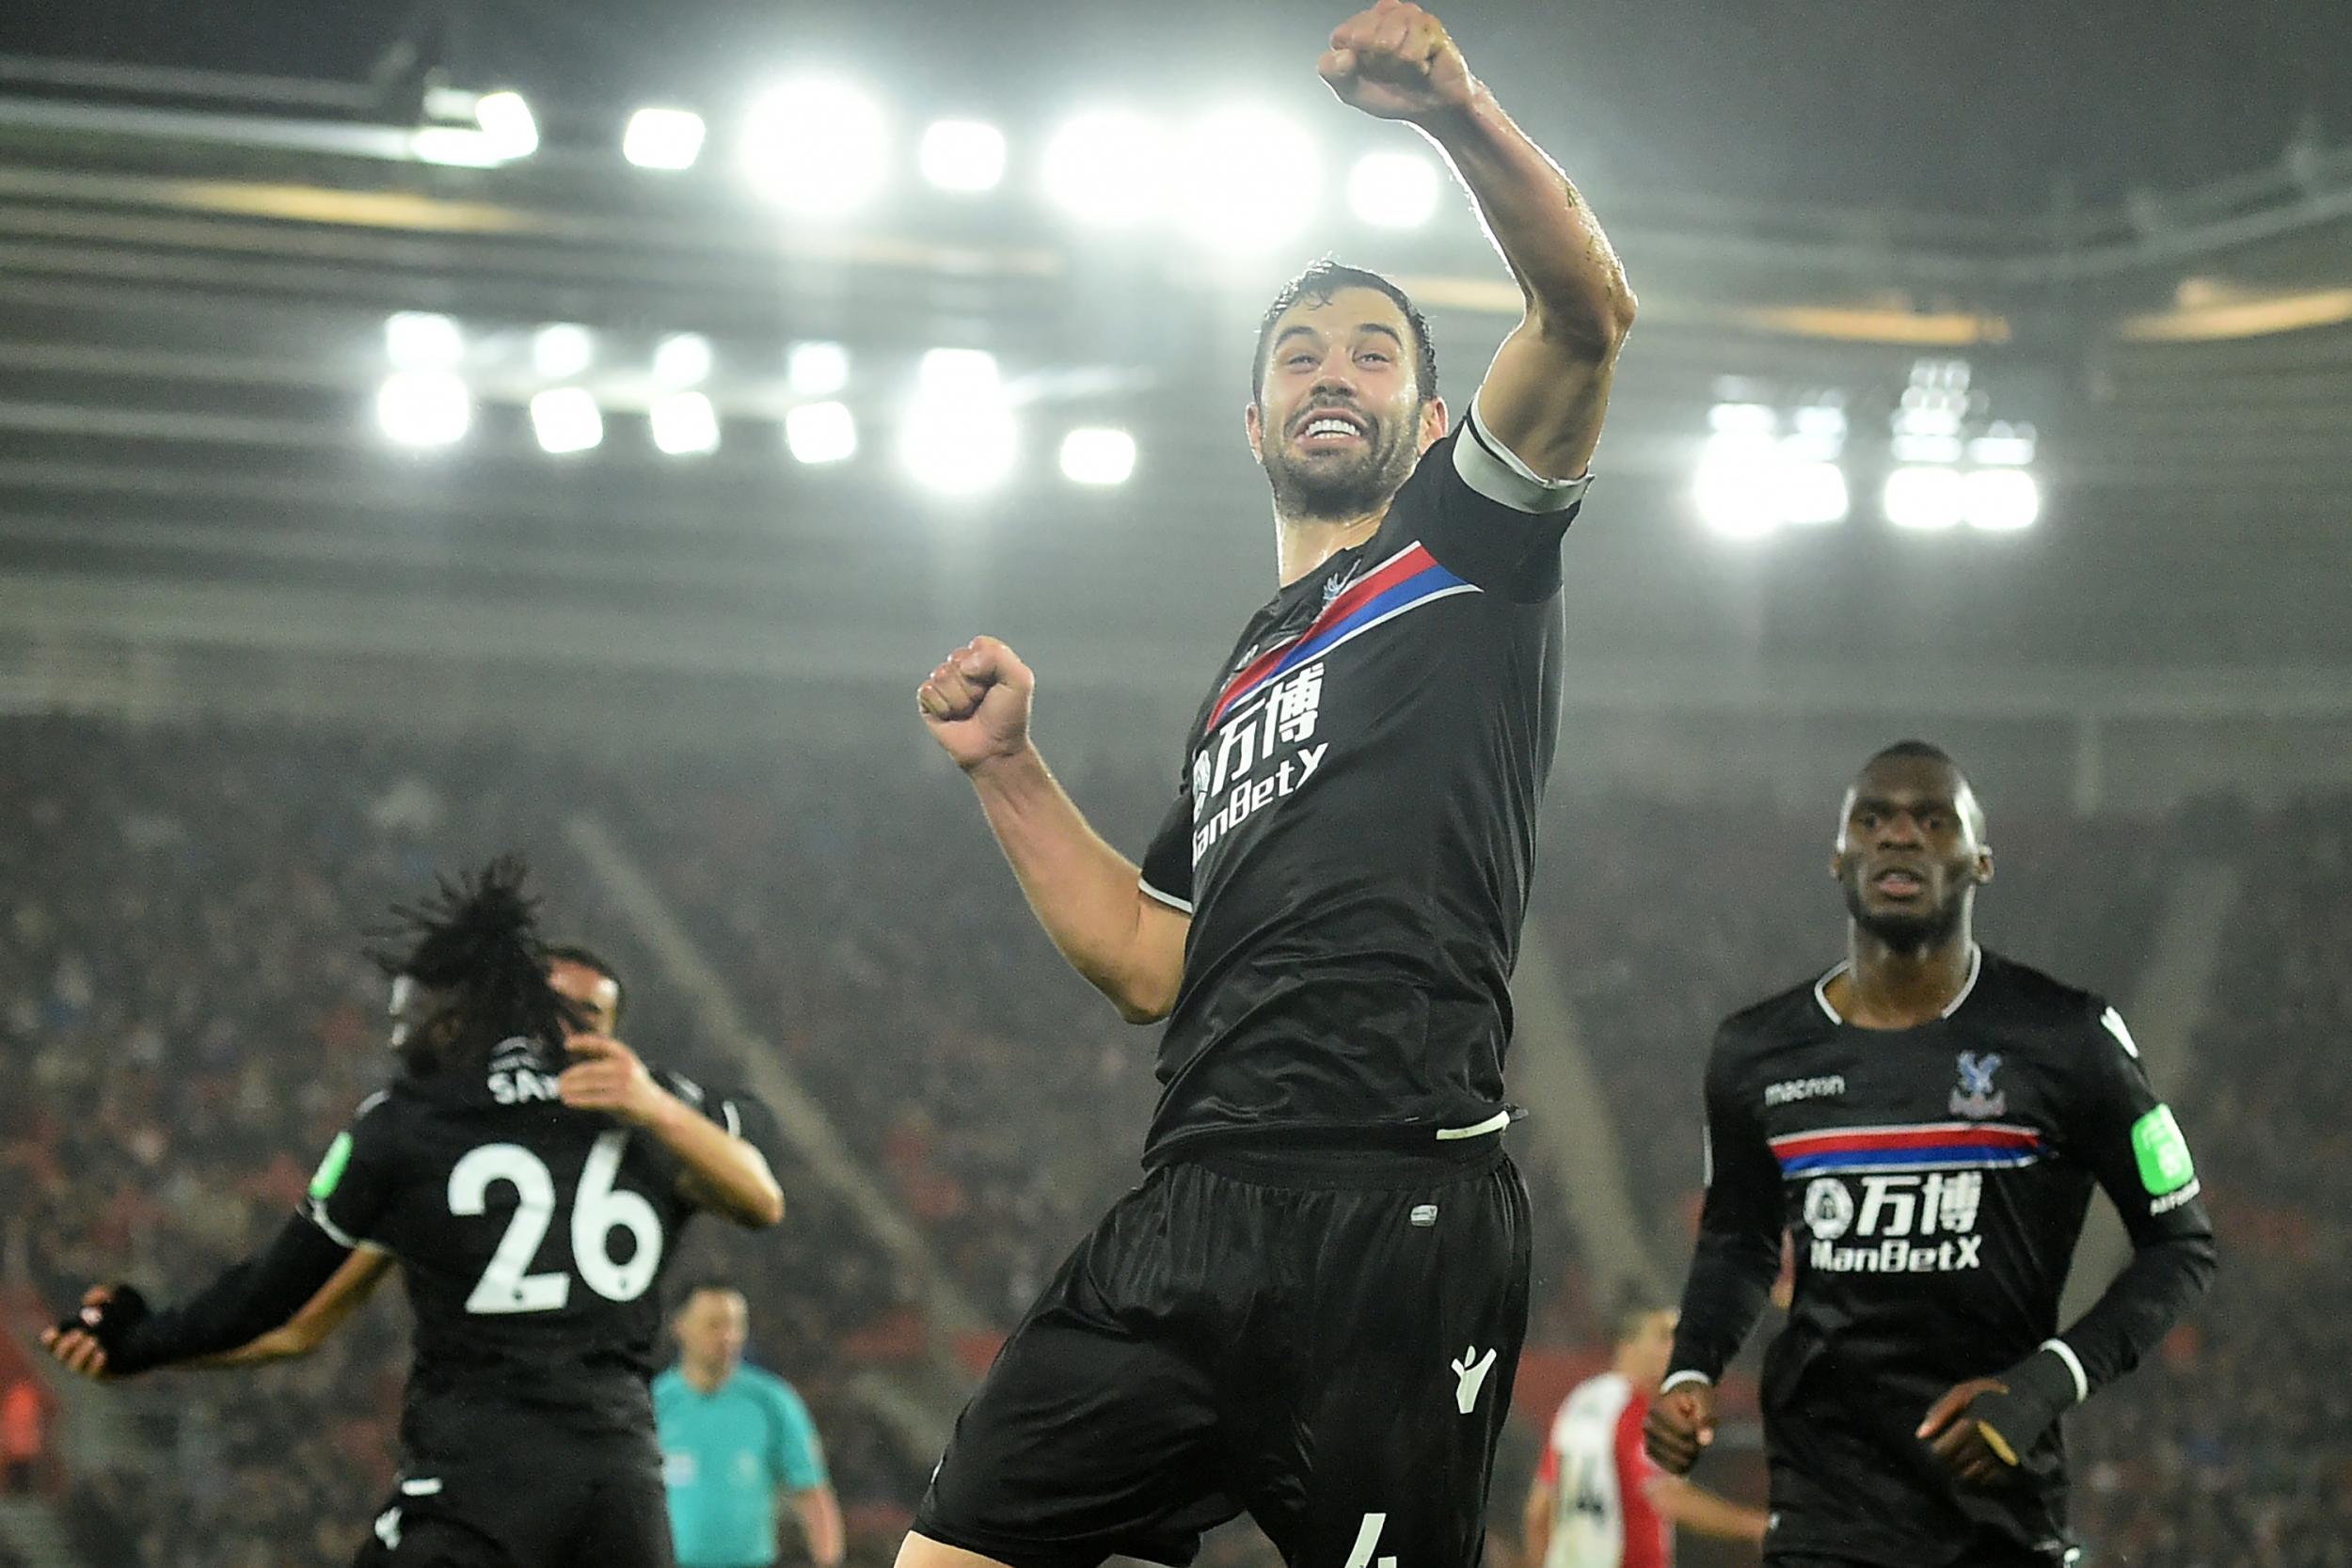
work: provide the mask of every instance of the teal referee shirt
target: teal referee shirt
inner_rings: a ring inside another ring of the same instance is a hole
[[[784,1380],[743,1364],[710,1395],[698,1391],[675,1366],[656,1377],[652,1389],[676,1555],[681,1568],[766,1568],[777,1559],[776,1493],[779,1484],[796,1492],[822,1485],[828,1479],[818,1436],[803,1402]]]

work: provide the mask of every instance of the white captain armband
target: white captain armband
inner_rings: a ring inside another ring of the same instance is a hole
[[[1572,479],[1549,479],[1541,476],[1483,427],[1474,395],[1454,445],[1453,461],[1457,474],[1470,489],[1493,502],[1519,512],[1536,515],[1562,512],[1579,503],[1590,483],[1590,473]]]

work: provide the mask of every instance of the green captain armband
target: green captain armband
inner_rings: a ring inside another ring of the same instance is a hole
[[[2195,1168],[2188,1147],[2169,1106],[2159,1104],[2140,1117],[2131,1129],[2131,1142],[2142,1185],[2150,1196],[2163,1196],[2180,1190],[2195,1179]]]
[[[340,1182],[352,1153],[353,1142],[350,1132],[346,1131],[339,1133],[323,1158],[309,1185],[308,1194],[312,1200],[323,1201],[331,1196]]]

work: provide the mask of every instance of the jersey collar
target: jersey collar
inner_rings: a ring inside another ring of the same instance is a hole
[[[1983,958],[1982,946],[1972,942],[1968,973],[1963,986],[1951,1001],[1938,1015],[1940,1019],[1950,1019],[1970,997],[1981,973]],[[1813,989],[1814,999],[1823,1014],[1834,1023],[1842,1025],[1846,1022],[1830,1002],[1825,989],[1831,980],[1851,968],[1850,960],[1842,960],[1820,977]]]

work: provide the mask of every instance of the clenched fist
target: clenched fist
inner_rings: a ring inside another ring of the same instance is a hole
[[[967,772],[991,760],[1016,755],[1026,747],[1034,678],[1031,672],[1007,645],[993,638],[979,636],[947,657],[917,689],[917,701],[924,721],[943,748]]]
[[[1468,106],[1478,87],[1462,55],[1436,17],[1408,0],[1378,0],[1377,4],[1344,22],[1332,33],[1329,47],[1318,62],[1318,73],[1343,103],[1377,118],[1416,121]]]
[[[1705,1448],[1713,1443],[1717,1423],[1715,1388],[1705,1382],[1683,1383],[1654,1400],[1645,1420],[1645,1446],[1650,1458],[1671,1474],[1688,1474]]]

